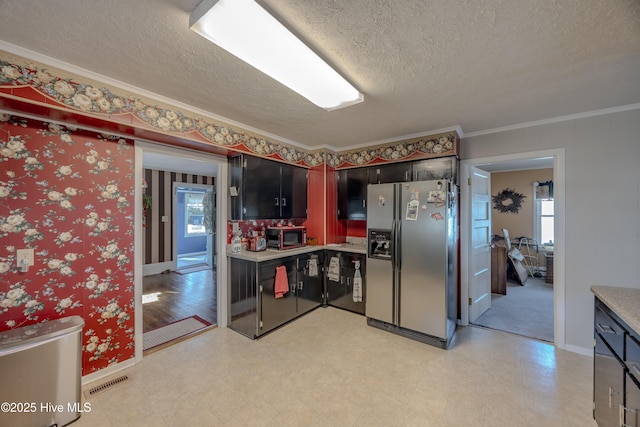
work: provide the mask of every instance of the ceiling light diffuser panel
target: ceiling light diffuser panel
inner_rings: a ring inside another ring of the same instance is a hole
[[[190,28],[215,44],[298,93],[316,105],[327,110],[334,110],[362,102],[364,98],[362,94],[263,8],[252,0],[203,0],[190,15]]]

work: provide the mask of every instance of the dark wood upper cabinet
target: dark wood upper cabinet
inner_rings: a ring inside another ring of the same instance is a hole
[[[236,196],[231,192],[230,211],[230,218],[236,220],[265,219],[280,219],[307,218],[307,170],[303,168],[257,157],[245,155],[240,155],[229,158],[229,166],[230,186],[236,189]]]
[[[407,162],[401,162],[399,163],[388,164],[369,167],[369,183],[374,184],[391,183],[412,181],[412,164]]]
[[[342,170],[338,172],[338,219],[362,220],[366,220],[367,187],[369,180],[369,168],[357,168],[353,169]]]

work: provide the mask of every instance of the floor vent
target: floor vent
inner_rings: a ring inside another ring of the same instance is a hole
[[[89,389],[84,393],[88,396],[92,396],[108,389],[129,379],[128,375],[125,375],[115,378],[97,386],[96,386]]]

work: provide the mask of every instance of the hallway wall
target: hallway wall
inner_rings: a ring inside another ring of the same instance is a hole
[[[215,177],[151,169],[144,169],[144,178],[147,184],[146,193],[152,196],[152,207],[147,212],[145,219],[144,244],[144,264],[146,265],[173,261],[172,250],[173,221],[172,208],[172,183],[176,182],[198,184],[215,185]],[[162,221],[163,216],[167,216],[167,221]]]

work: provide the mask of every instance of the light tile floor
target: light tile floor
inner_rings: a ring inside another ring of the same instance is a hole
[[[597,426],[592,417],[592,358],[557,349],[549,344],[501,332],[472,327],[459,328],[451,349],[443,350],[367,326],[364,317],[334,308],[320,308],[255,341],[226,328],[218,328],[145,357],[142,362],[129,370],[129,380],[88,398],[92,411],[83,414],[73,427],[128,426],[373,426]]]

